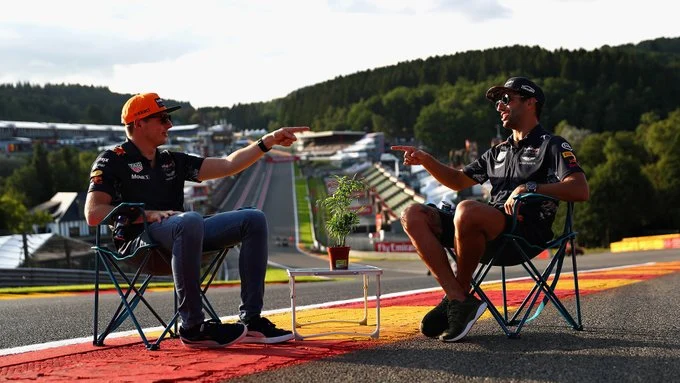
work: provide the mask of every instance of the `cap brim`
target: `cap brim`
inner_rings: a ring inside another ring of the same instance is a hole
[[[495,86],[486,91],[486,98],[491,101],[494,102],[498,100],[502,97],[503,94],[508,93],[515,93],[513,94],[520,93],[516,90],[511,88],[509,88],[502,86]]]
[[[181,108],[182,107],[178,105],[176,106],[172,106],[174,107],[167,108],[164,110],[162,111],[169,113],[170,113],[177,110]]]

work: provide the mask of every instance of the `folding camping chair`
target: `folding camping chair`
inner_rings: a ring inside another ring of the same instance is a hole
[[[489,310],[504,332],[510,338],[519,338],[520,332],[525,324],[537,318],[543,310],[547,303],[551,302],[569,325],[576,330],[582,330],[581,312],[575,249],[574,242],[577,233],[573,231],[572,219],[574,206],[572,202],[568,202],[566,215],[562,232],[553,239],[541,246],[532,245],[524,238],[516,234],[517,220],[520,203],[514,203],[512,228],[509,232],[502,234],[498,241],[499,247],[484,256],[472,280],[472,288],[483,301],[487,303]],[[524,268],[534,282],[533,286],[522,302],[515,310],[511,317],[508,309],[506,267],[520,264]],[[561,274],[565,256],[571,256],[572,261],[576,316],[575,320],[556,294],[555,290]],[[498,310],[481,286],[484,280],[492,266],[501,266],[501,274],[503,313]],[[534,193],[529,193],[514,197],[523,204],[541,203],[546,201],[559,202],[551,197]],[[556,250],[543,272],[539,272],[532,260],[535,256],[544,251]],[[520,256],[521,261],[512,263],[504,262],[502,258],[503,252],[511,249],[516,250]],[[450,248],[446,248],[447,252],[455,261],[455,252]],[[536,306],[540,294],[544,295],[542,301]],[[529,317],[533,308],[536,307],[533,315]],[[553,275],[551,282],[548,278]]]
[[[154,277],[171,275],[170,254],[155,244],[149,243],[137,248],[131,253],[126,255],[111,249],[103,243],[102,236],[104,228],[115,218],[132,212],[136,215],[144,216],[144,203],[122,203],[114,208],[102,221],[97,227],[95,237],[95,244],[92,248],[95,253],[95,282],[94,305],[93,340],[94,346],[102,346],[106,337],[115,330],[128,318],[132,321],[146,348],[150,350],[158,350],[161,342],[167,335],[178,338],[178,299],[176,290],[173,285],[174,299],[174,315],[166,323],[143,295]],[[120,304],[103,332],[98,333],[100,281],[99,283],[100,261],[104,268],[120,298]],[[204,270],[201,276],[201,295],[203,308],[212,319],[219,321],[219,317],[207,298],[206,293],[213,281],[231,246],[217,251],[205,252],[202,256],[205,264],[209,260],[208,266]],[[154,343],[150,342],[145,335],[134,311],[140,302],[147,308],[163,328],[163,332]],[[121,267],[123,263],[137,268],[132,277],[125,273]],[[148,229],[148,224],[144,221],[144,234]]]

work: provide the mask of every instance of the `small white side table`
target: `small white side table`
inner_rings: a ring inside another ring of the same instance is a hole
[[[308,338],[332,335],[353,335],[368,336],[375,339],[379,338],[380,322],[380,277],[383,271],[379,268],[367,265],[354,265],[350,264],[348,270],[332,270],[325,268],[310,268],[288,269],[291,298],[292,324],[293,332],[296,340],[301,340]],[[330,277],[343,276],[351,276],[353,275],[363,275],[364,305],[364,318],[358,321],[334,319],[302,323],[298,323],[296,319],[296,292],[295,288],[297,276],[326,276]],[[340,331],[326,332],[307,335],[301,335],[296,329],[306,325],[321,323],[334,322],[354,323],[361,325],[367,325],[368,305],[368,282],[371,275],[375,276],[376,282],[376,326],[373,332],[367,333]]]

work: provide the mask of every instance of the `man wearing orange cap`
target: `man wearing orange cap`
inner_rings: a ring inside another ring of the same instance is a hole
[[[166,143],[169,129],[173,126],[170,114],[181,106],[168,107],[156,93],[135,94],[123,106],[121,119],[126,129],[127,141],[100,154],[93,164],[84,213],[89,225],[98,225],[115,206],[123,202],[144,202],[146,216],[137,218],[123,228],[115,242],[120,251],[129,252],[151,239],[172,253],[172,270],[178,296],[181,320],[180,337],[185,346],[193,348],[225,347],[240,341],[258,343],[280,343],[294,338],[291,331],[280,329],[267,319],[260,316],[263,305],[264,281],[268,255],[267,242],[268,229],[265,214],[255,208],[219,213],[206,218],[196,212],[183,211],[185,181],[199,182],[239,173],[254,163],[275,145],[289,146],[296,140],[295,133],[310,130],[306,127],[284,127],[265,135],[254,144],[236,151],[225,158],[203,158],[180,152],[161,151],[157,148]],[[205,319],[200,296],[200,265],[202,252],[219,249],[241,243],[240,259],[241,291],[240,319],[238,323],[226,324]],[[149,224],[150,239],[142,235],[144,218]]]

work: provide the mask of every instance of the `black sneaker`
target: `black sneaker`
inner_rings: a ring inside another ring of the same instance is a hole
[[[246,336],[247,329],[242,323],[225,324],[215,320],[208,320],[200,325],[187,330],[182,327],[179,330],[180,339],[186,347],[193,348],[219,348],[228,346],[238,342]]]
[[[449,300],[444,296],[439,304],[427,313],[423,318],[420,325],[420,330],[422,334],[428,337],[435,338],[439,337],[448,327],[447,310]]]
[[[487,304],[477,299],[473,295],[468,295],[464,302],[454,300],[449,302],[447,309],[448,327],[440,336],[439,339],[445,342],[454,342],[461,339],[468,333],[477,320],[487,308]]]
[[[248,320],[247,323],[243,322],[247,327],[247,334],[243,342],[246,343],[263,343],[270,344],[284,342],[294,338],[293,332],[277,328],[273,323],[266,318],[261,317],[257,317]]]

